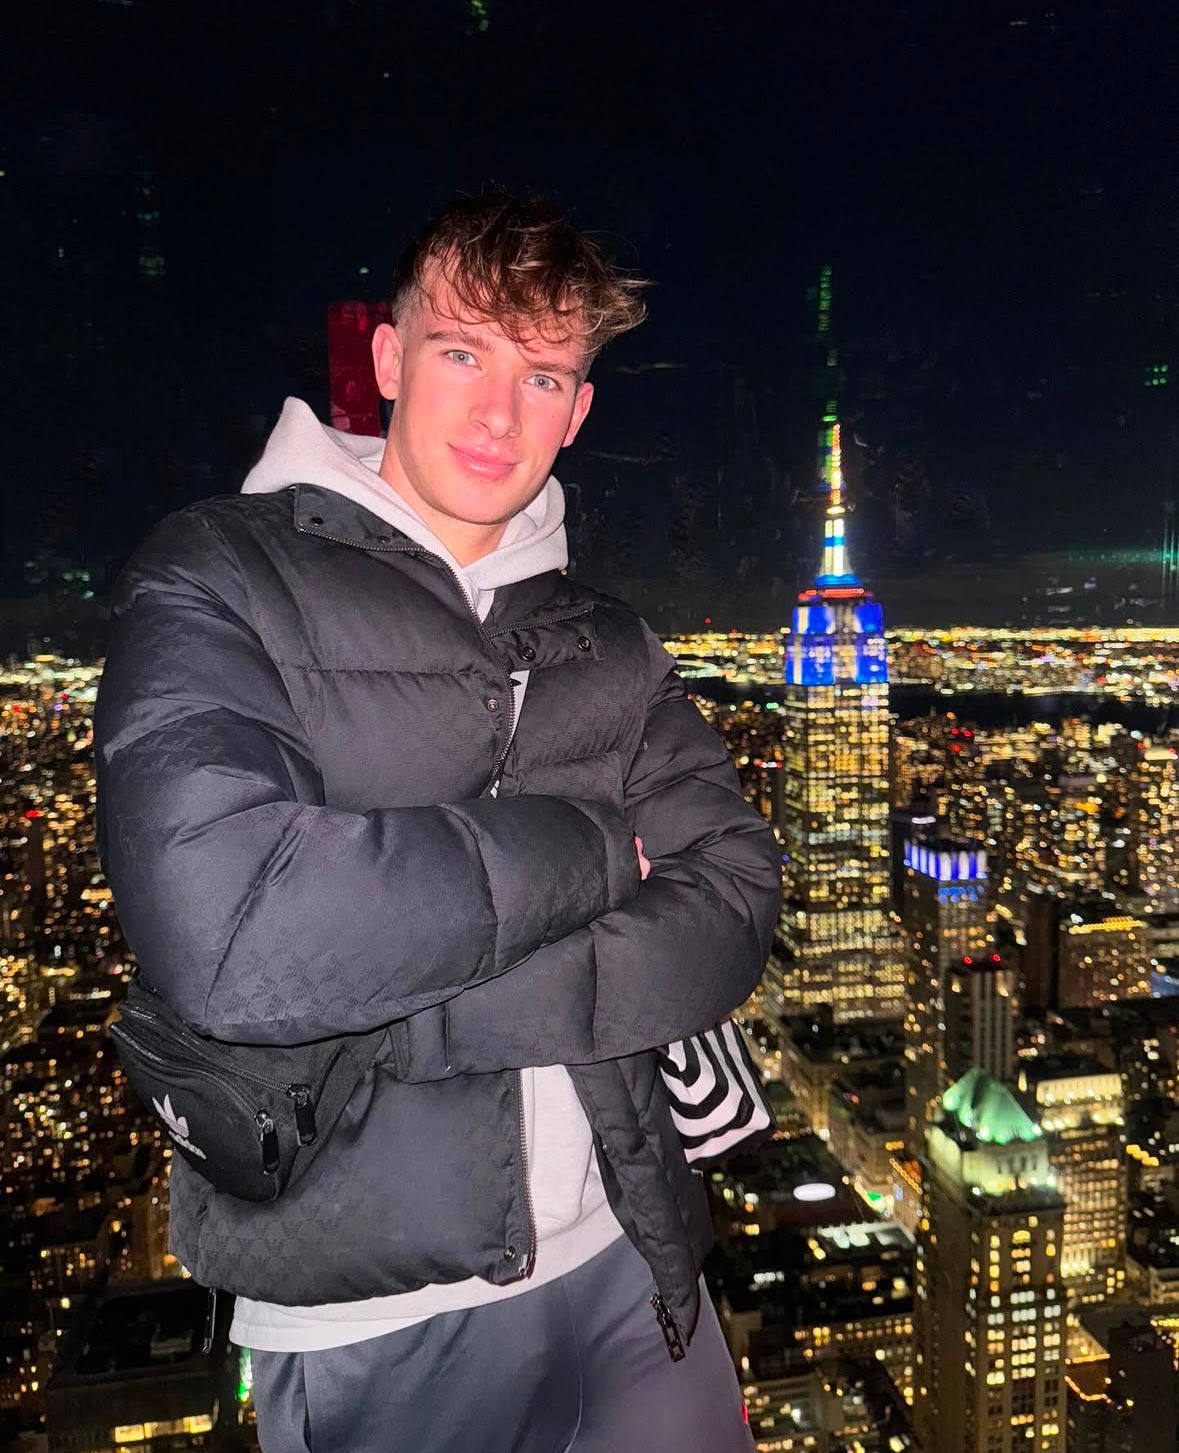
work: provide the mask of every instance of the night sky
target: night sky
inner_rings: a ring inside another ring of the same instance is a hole
[[[689,626],[709,610],[732,625],[778,622],[818,553],[814,441],[827,381],[813,327],[818,268],[832,266],[841,412],[847,424],[855,560],[902,618],[970,619],[999,577],[1093,576],[1093,606],[1129,589],[1149,599],[1166,498],[1179,494],[1179,40],[1173,4],[753,5],[540,5],[519,0],[433,0],[428,4],[46,0],[5,17],[0,211],[7,247],[3,397],[10,403],[0,593],[46,604],[93,589],[96,601],[151,519],[202,495],[236,490],[288,391],[326,410],[324,309],[331,299],[381,296],[399,248],[435,204],[491,182],[556,192],[586,227],[606,232],[621,261],[653,279],[650,321],[600,360],[594,417],[558,472],[568,481],[577,569],[635,598],[664,627]]]

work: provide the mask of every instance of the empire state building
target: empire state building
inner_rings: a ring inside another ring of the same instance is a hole
[[[813,585],[801,592],[785,650],[785,687],[782,705],[784,761],[783,799],[778,826],[783,849],[784,897],[778,937],[767,974],[767,985],[781,1012],[792,1015],[830,1004],[836,1022],[875,1017],[899,1018],[903,1015],[905,987],[901,946],[889,913],[889,711],[887,654],[881,608],[851,569],[845,537],[846,517],[839,423],[828,409],[823,471],[828,492],[822,565]]]

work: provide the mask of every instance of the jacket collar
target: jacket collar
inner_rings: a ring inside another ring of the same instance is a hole
[[[300,532],[367,549],[388,549],[422,551],[408,536],[353,500],[332,490],[310,483],[298,483],[291,486],[294,525]]]
[[[531,664],[523,648],[535,650],[534,664],[551,664],[552,643],[542,649],[541,632],[553,623],[569,627],[559,634],[566,638],[558,659],[577,659],[598,654],[597,635],[590,624],[595,597],[563,572],[551,571],[499,588],[484,626],[489,636],[502,643],[520,666]],[[294,527],[302,533],[378,553],[408,553],[435,560],[429,551],[355,501],[313,483],[299,483],[291,486]],[[593,652],[577,643],[584,638],[593,641]]]

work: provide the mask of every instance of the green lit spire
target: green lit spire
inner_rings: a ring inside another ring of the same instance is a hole
[[[1006,1086],[975,1066],[944,1092],[941,1102],[944,1111],[963,1128],[972,1131],[980,1142],[1006,1145],[1017,1141],[1030,1142],[1042,1138],[1042,1131],[1026,1113]]]

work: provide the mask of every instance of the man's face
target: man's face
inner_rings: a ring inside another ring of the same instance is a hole
[[[489,320],[463,316],[445,276],[435,267],[416,306],[397,324],[378,327],[373,346],[376,377],[382,396],[396,401],[380,474],[406,499],[464,564],[495,548],[507,522],[540,493],[559,449],[572,443],[592,402],[593,385],[579,380],[585,354],[578,338],[554,345],[537,336],[517,345]]]

